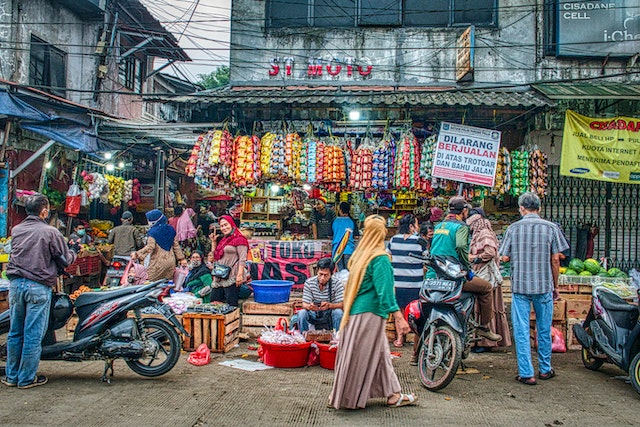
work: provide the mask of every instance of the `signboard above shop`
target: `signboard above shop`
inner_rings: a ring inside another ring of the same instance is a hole
[[[592,118],[581,115],[567,109],[563,136],[560,174],[567,176],[619,183],[640,184],[640,119],[626,117],[604,118]]]
[[[501,138],[501,131],[494,130],[443,122],[439,133],[434,156],[432,176],[462,182],[490,187],[494,186],[496,167]]]
[[[600,1],[586,0],[580,1],[558,0],[557,5],[557,44],[556,55],[561,56],[594,57],[602,56],[627,57],[637,54],[640,41],[640,2],[636,0],[608,0]]]

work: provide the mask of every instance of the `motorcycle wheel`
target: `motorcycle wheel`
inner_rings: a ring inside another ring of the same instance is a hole
[[[131,370],[140,375],[148,377],[154,377],[162,375],[170,371],[178,361],[180,353],[180,337],[176,330],[167,322],[161,319],[148,318],[143,320],[144,324],[144,339],[148,344],[156,347],[155,354],[138,359],[126,359],[125,361]]]
[[[434,339],[432,353],[428,355],[429,337],[425,336],[419,352],[418,361],[418,367],[420,376],[420,380],[424,387],[432,391],[437,391],[447,386],[452,380],[456,373],[462,357],[462,343],[459,334],[450,327],[446,325],[440,325],[434,331]]]
[[[637,393],[640,393],[640,352],[638,352],[633,359],[629,367],[629,373],[630,381],[633,387]]]

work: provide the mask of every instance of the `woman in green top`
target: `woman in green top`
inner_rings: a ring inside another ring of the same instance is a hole
[[[329,406],[337,409],[344,408],[353,409],[366,407],[367,399],[385,397],[388,406],[397,407],[413,404],[417,399],[415,395],[401,393],[401,387],[392,365],[389,346],[385,331],[386,323],[389,313],[393,315],[397,331],[408,333],[409,327],[397,305],[394,293],[394,276],[389,256],[385,251],[384,242],[387,232],[384,218],[378,215],[368,216],[364,223],[364,233],[349,262],[350,273],[344,296],[344,313],[340,329],[340,339],[336,362],[334,384],[329,400]]]
[[[198,250],[192,252],[189,263],[190,271],[185,280],[185,289],[192,293],[196,296],[203,299],[203,302],[208,303],[210,300],[212,277],[211,272],[207,266],[203,261],[204,256],[202,252]]]

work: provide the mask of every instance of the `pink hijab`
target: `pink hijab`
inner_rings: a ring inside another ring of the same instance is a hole
[[[197,236],[197,231],[192,222],[191,217],[195,215],[195,211],[191,208],[187,208],[179,218],[177,222],[176,229],[177,234],[176,235],[178,241],[184,241],[193,238]]]

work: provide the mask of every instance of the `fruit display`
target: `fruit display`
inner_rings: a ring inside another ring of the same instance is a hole
[[[584,260],[584,261],[578,258],[571,259],[567,268],[561,267],[560,273],[566,276],[596,276],[602,278],[606,278],[627,279],[628,277],[627,273],[615,267],[608,270],[603,267],[596,259],[591,258]]]
[[[82,170],[81,175],[83,179],[83,186],[87,192],[87,197],[88,195],[90,201],[100,199],[103,203],[107,203],[108,194],[109,188],[109,183],[105,177],[101,174],[96,172],[91,173]]]
[[[83,285],[82,284],[79,288],[69,295],[69,298],[75,301],[79,295],[86,292],[90,292],[93,290],[87,286]]]
[[[123,190],[122,199],[123,202],[128,204],[128,202],[132,200],[133,196],[133,180],[127,180],[125,181],[124,182],[124,186]]]
[[[123,194],[125,185],[125,181],[123,178],[111,175],[103,175],[107,181],[109,186],[108,195],[108,203],[113,206],[118,207],[122,204]]]

